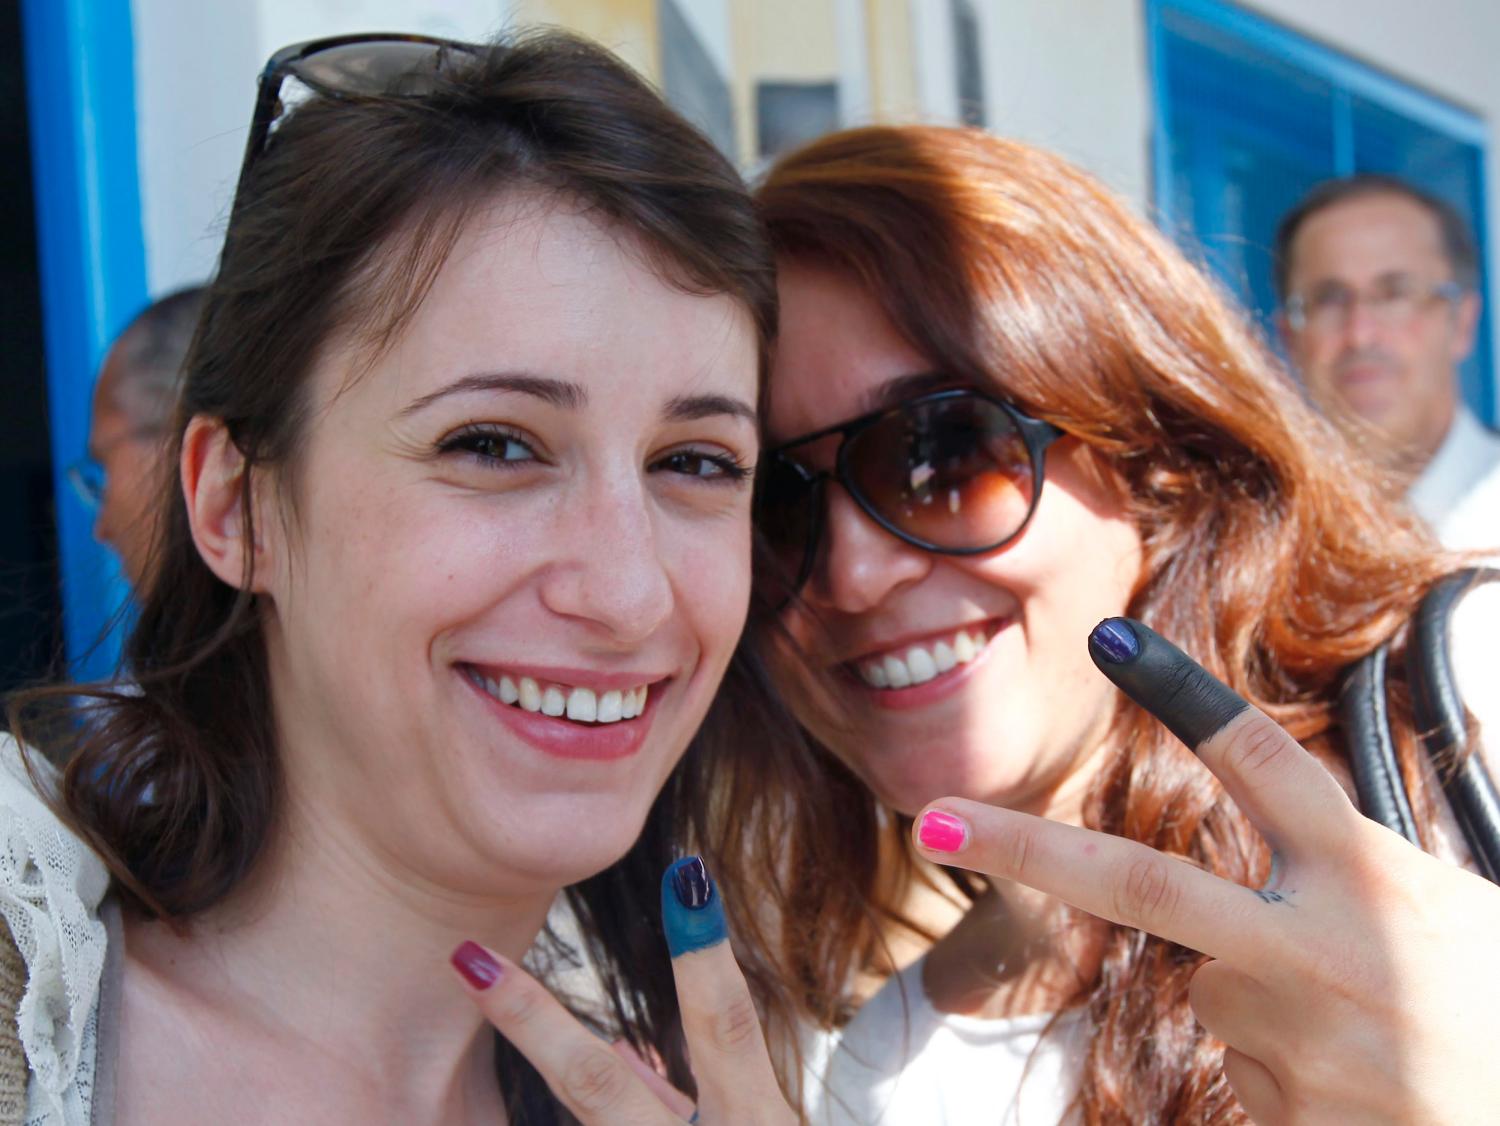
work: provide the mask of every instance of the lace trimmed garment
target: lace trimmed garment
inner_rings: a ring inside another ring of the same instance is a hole
[[[0,734],[0,909],[25,968],[25,981],[16,1010],[19,1040],[30,1075],[25,1100],[25,1126],[84,1126],[95,1122],[96,1064],[100,1034],[100,1001],[110,937],[100,909],[109,886],[109,873],[98,857],[60,822],[37,793],[13,737]],[[35,762],[40,785],[56,787],[58,774],[38,756]]]

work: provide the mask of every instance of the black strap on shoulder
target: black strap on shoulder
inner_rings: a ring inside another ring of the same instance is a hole
[[[1450,640],[1451,615],[1459,600],[1478,584],[1500,579],[1500,572],[1486,567],[1456,573],[1438,582],[1424,598],[1413,619],[1412,635],[1407,654],[1416,726],[1428,755],[1437,766],[1446,796],[1478,868],[1492,880],[1500,882],[1500,797],[1482,756],[1469,743],[1465,709],[1460,698],[1452,666]]]
[[[1383,644],[1350,668],[1342,685],[1340,703],[1348,753],[1359,806],[1364,814],[1414,843],[1419,843],[1415,819],[1401,774],[1391,736],[1385,689],[1389,644]]]

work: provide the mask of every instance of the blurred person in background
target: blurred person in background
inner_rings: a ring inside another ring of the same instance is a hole
[[[1480,308],[1477,252],[1471,232],[1451,206],[1391,176],[1365,174],[1320,184],[1280,222],[1276,240],[1276,280],[1283,310],[1278,320],[1290,355],[1314,401],[1347,431],[1356,436],[1406,493],[1409,504],[1451,549],[1494,547],[1500,538],[1500,438],[1480,423],[1462,401],[1457,370],[1472,351]]]
[[[83,498],[96,509],[94,536],[115,551],[132,586],[139,586],[145,571],[154,524],[150,516],[152,499],[164,487],[161,456],[180,384],[183,365],[203,303],[205,288],[196,286],[179,290],[149,305],[134,318],[106,353],[94,391],[87,458],[71,468],[68,475]]]

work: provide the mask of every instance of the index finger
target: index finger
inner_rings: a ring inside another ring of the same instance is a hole
[[[515,963],[474,942],[464,942],[453,953],[451,961],[484,1016],[533,1065],[557,1098],[584,1124],[626,1123],[680,1126],[682,1119],[673,1114],[609,1045],[589,1031],[539,983]]]
[[[1346,838],[1356,810],[1335,778],[1269,717],[1224,684],[1176,646],[1137,620],[1115,617],[1101,622],[1089,636],[1089,652],[1097,667],[1130,698],[1151,713],[1201,758],[1272,847],[1286,854],[1325,848]]]
[[[705,1121],[775,1121],[789,1113],[772,1067],[757,1008],[730,946],[722,899],[701,858],[692,855],[671,864],[662,879],[662,914],[682,1015],[683,1028],[698,1089],[698,1105]]]

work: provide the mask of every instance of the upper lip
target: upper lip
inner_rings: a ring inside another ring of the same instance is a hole
[[[949,638],[961,630],[970,630],[976,627],[986,627],[1000,620],[1004,616],[994,616],[951,625],[943,628],[908,632],[880,642],[867,645],[854,654],[844,658],[840,663],[853,664],[906,647],[925,643],[930,641]]]
[[[644,685],[652,685],[670,678],[671,672],[643,670],[617,672],[566,666],[555,666],[500,662],[462,661],[487,678],[497,678],[501,676],[528,677],[540,682],[548,682],[589,689],[599,692],[629,689]]]

